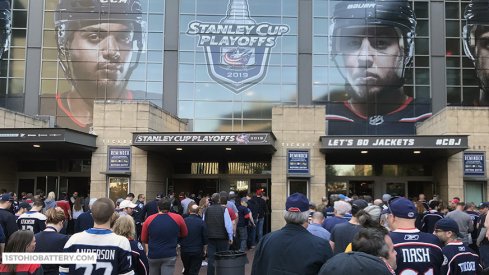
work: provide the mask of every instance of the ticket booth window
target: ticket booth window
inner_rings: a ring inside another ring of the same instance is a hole
[[[296,193],[301,193],[309,197],[309,179],[289,179],[289,183],[288,194],[289,195]]]
[[[110,177],[108,178],[109,188],[109,198],[115,201],[120,198],[121,198],[125,199],[128,193],[129,187],[129,177]]]
[[[485,189],[486,191],[486,182],[484,181],[465,181],[465,199],[464,197],[465,202],[472,202],[476,204],[477,205],[480,203],[485,201],[486,194]]]

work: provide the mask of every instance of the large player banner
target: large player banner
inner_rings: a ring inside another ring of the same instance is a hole
[[[165,0],[45,0],[45,22],[53,22],[54,26],[50,27],[47,23],[44,42],[43,69],[43,80],[41,90],[41,113],[56,116],[57,125],[91,133],[93,122],[93,104],[95,100],[148,100],[162,106],[163,44],[164,14]],[[52,62],[54,58],[57,63]]]
[[[455,5],[457,10],[452,11],[452,3],[446,3],[447,32],[447,83],[432,83],[431,21],[444,18],[430,18],[429,1],[391,0],[313,0],[313,28],[305,28],[310,22],[299,17],[299,9],[307,6],[299,5],[299,0],[182,0],[177,3],[160,0],[44,0],[44,25],[41,70],[40,99],[40,114],[55,116],[57,126],[91,132],[93,125],[93,101],[98,100],[148,100],[163,107],[163,85],[164,43],[171,45],[170,54],[178,44],[177,82],[169,86],[177,86],[178,117],[192,120],[193,131],[266,131],[271,129],[271,109],[277,105],[297,105],[302,93],[312,94],[312,105],[326,105],[327,133],[331,135],[415,135],[415,126],[431,116],[432,86],[444,85],[447,91],[448,103],[454,105],[488,106],[486,88],[488,81],[489,2],[477,0]],[[168,41],[176,37],[165,37],[165,9],[169,7],[178,8],[178,33],[178,41]],[[299,43],[300,32],[312,32],[312,76],[298,73],[309,69],[309,43]],[[313,88],[298,90],[298,83],[308,84]]]

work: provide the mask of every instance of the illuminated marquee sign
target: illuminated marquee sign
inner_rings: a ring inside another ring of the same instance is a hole
[[[236,93],[239,93],[258,83],[265,77],[271,50],[276,44],[277,38],[289,32],[289,26],[266,23],[257,23],[254,19],[250,17],[247,0],[229,0],[227,16],[219,22],[203,22],[195,21],[190,23],[187,32],[190,35],[200,35],[198,46],[203,47],[205,52],[210,77],[220,84]]]
[[[467,136],[412,136],[408,137],[396,136],[388,136],[384,137],[376,136],[355,137],[345,136],[339,137],[321,137],[322,148],[352,149],[387,148],[397,149],[418,148],[459,148],[463,149],[468,148],[468,140]]]
[[[140,134],[134,134],[133,141],[133,145],[155,144],[162,145],[172,145],[193,144],[204,145],[202,144],[223,145],[252,145],[261,144],[268,145],[273,143],[273,138],[267,133],[235,133],[231,134],[227,133],[207,133],[203,134],[181,133],[142,133]]]

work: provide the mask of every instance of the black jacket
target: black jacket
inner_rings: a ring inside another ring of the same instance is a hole
[[[9,209],[0,209],[0,225],[1,225],[4,232],[6,241],[7,241],[12,234],[18,230],[18,229],[15,216],[11,213]]]
[[[194,254],[203,253],[203,246],[207,244],[207,229],[205,223],[200,216],[192,214],[185,218],[184,220],[186,224],[188,231],[188,236],[180,240],[181,252],[190,254],[190,253]]]
[[[94,221],[90,210],[88,211],[83,213],[75,220],[74,233],[78,233],[91,228],[94,226]]]
[[[288,224],[279,230],[265,235],[256,247],[251,275],[288,275],[286,274],[316,275],[327,260],[334,255],[329,244],[326,240],[317,237],[308,232],[303,226],[294,224]]]

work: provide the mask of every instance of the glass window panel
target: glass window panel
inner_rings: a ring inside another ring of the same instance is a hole
[[[8,83],[8,88],[9,94],[15,95],[24,94],[24,79],[22,78],[9,78]]]
[[[194,117],[194,106],[193,101],[179,101],[178,114],[179,117],[182,118],[186,118],[190,119]]]
[[[298,43],[297,36],[285,36],[281,38],[278,43],[280,43],[282,50],[282,52],[287,53],[297,53],[298,49]]]
[[[459,67],[460,65],[460,58],[458,57],[447,57],[446,59],[446,63],[447,67]]]
[[[313,45],[314,53],[317,54],[329,54],[328,43],[328,38],[326,37],[320,37],[314,36],[313,39]]]
[[[195,99],[198,100],[232,100],[232,98],[234,93],[232,93],[216,83],[198,83],[196,84],[195,93]]]
[[[448,105],[450,105],[457,106],[461,104],[461,96],[460,87],[447,87],[447,101]]]
[[[297,83],[297,68],[295,67],[282,67],[282,83]]]
[[[165,2],[163,1],[146,0],[149,2],[149,6],[148,11],[151,13],[163,13],[164,11]],[[142,5],[145,6],[147,5]]]
[[[431,98],[430,89],[430,87],[428,86],[416,86],[416,98]]]
[[[416,76],[415,83],[418,84],[430,84],[429,81],[430,76],[429,75],[429,69],[421,69],[419,68],[415,70],[415,78]]]
[[[421,36],[429,36],[429,21],[427,20],[417,20],[416,34],[418,37]]]
[[[283,103],[290,102],[288,103],[293,103],[295,104],[297,100],[297,86],[295,85],[281,85],[281,100]]]
[[[448,21],[447,19],[446,24],[446,36],[449,37],[460,37],[460,30],[459,21]]]
[[[429,67],[430,62],[430,58],[426,56],[415,56],[415,63],[416,67]]]
[[[27,11],[19,10],[14,10],[12,13],[12,28],[27,28]]]
[[[42,56],[43,60],[57,60],[57,55],[58,51],[55,49],[47,49],[45,48],[42,52]]]
[[[10,72],[10,76],[17,77],[24,77],[25,64],[25,60],[20,60],[22,61],[11,61],[9,62]]]
[[[232,129],[233,120],[220,120],[216,119],[212,120],[195,119],[193,125],[194,123],[194,131],[198,132],[215,131],[228,131]]]
[[[462,66],[465,68],[473,68],[474,66],[473,62],[468,58],[464,58],[466,57],[462,58]]]
[[[15,9],[26,9],[28,6],[29,0],[17,0],[12,4],[14,4],[13,7]]]
[[[24,59],[26,58],[25,53],[25,49],[23,48],[16,48],[10,47],[9,52],[11,60],[12,59]]]
[[[179,62],[182,63],[188,63],[193,64],[195,56],[195,52],[181,51],[179,53]]]
[[[428,55],[429,53],[429,39],[423,38],[416,38],[415,41],[415,54],[418,55]]]
[[[192,100],[194,96],[193,91],[194,93],[194,83],[188,83],[180,82],[179,85],[178,96],[179,100]]]
[[[158,15],[152,14],[148,16],[148,23],[147,21],[148,27],[148,31],[151,32],[163,32],[164,15]],[[151,1],[154,2],[156,1]]]
[[[417,18],[429,18],[429,7],[427,2],[415,1],[414,4],[414,10]]]
[[[26,44],[26,30],[22,29],[24,30],[15,29],[14,31],[13,29],[11,40],[11,46],[13,46],[24,47]]]
[[[43,40],[43,46],[46,47],[57,48],[56,40],[55,36],[55,32],[53,31],[44,31]]]
[[[466,69],[462,71],[463,75],[463,85],[475,85],[473,86],[479,85],[479,83],[476,75],[474,71],[475,70],[470,69],[468,70]]]
[[[283,0],[282,1],[282,10],[281,14],[284,16],[298,16],[298,3],[297,1]]]
[[[147,64],[147,68],[148,74],[146,80],[151,81],[161,80],[163,77],[163,64]]]
[[[460,80],[460,70],[458,69],[447,69],[447,84],[450,85],[460,85],[461,81]]]
[[[57,74],[58,63],[56,62],[43,62],[42,64],[42,68],[41,77],[46,78],[56,78]]]
[[[163,33],[148,33],[148,40],[147,45],[148,49],[156,49],[161,50],[163,47]]]
[[[449,19],[459,19],[459,3],[457,2],[446,2],[445,5],[445,17]]]
[[[472,104],[479,101],[480,91],[479,87],[464,87],[463,92],[463,99],[462,99],[465,104],[474,105],[478,105],[476,104]]]
[[[363,164],[355,165],[342,164],[340,165],[326,165],[326,171],[327,177],[330,176],[373,176],[373,166],[371,165],[361,165]]]
[[[147,53],[147,59],[149,62],[162,63],[163,63],[163,54],[161,49],[159,50],[148,50]]]
[[[252,103],[243,103],[243,116],[244,118],[265,119],[271,119],[272,115],[272,107],[276,104],[266,103],[262,103],[254,102]]]
[[[194,71],[194,65],[188,65],[180,64],[179,67],[179,80],[182,81],[193,81],[195,80]]]
[[[183,13],[195,13],[195,1],[193,0],[180,0],[179,4],[180,12]]]
[[[461,54],[460,49],[460,39],[446,39],[446,52],[447,56],[458,55],[460,55]]]
[[[243,120],[242,123],[242,130],[245,131],[268,131],[270,128],[271,130],[271,120]]]
[[[315,17],[324,17],[328,16],[328,2],[330,1],[320,0],[314,0],[313,3],[313,12]]]

